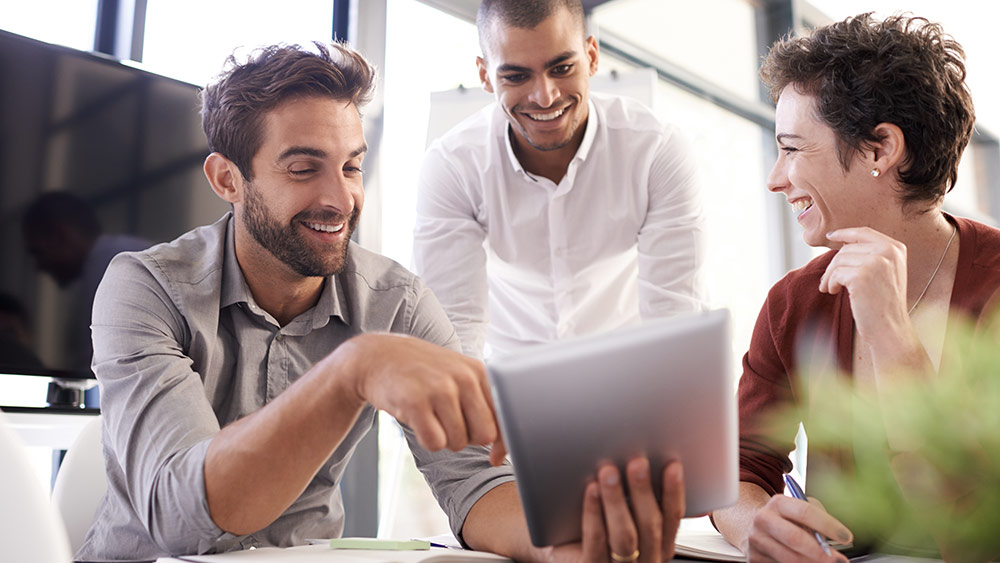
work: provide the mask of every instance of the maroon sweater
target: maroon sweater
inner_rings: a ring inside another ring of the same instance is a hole
[[[773,496],[783,491],[782,474],[792,469],[788,456],[793,447],[797,427],[787,428],[787,439],[773,440],[773,429],[764,429],[762,416],[776,408],[786,407],[792,401],[799,402],[803,394],[795,377],[797,362],[805,351],[812,351],[813,357],[834,357],[840,373],[850,374],[853,368],[852,359],[854,323],[847,291],[832,295],[818,292],[820,278],[837,251],[829,251],[787,275],[772,287],[758,317],[748,351],[743,360],[743,373],[739,386],[740,450],[740,480],[756,484]],[[951,312],[962,312],[979,323],[1000,301],[1000,230],[966,219],[947,216],[958,229],[960,249],[950,304]],[[816,467],[810,454],[809,467]],[[941,363],[946,367],[947,357]]]

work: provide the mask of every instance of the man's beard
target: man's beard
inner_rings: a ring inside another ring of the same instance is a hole
[[[247,186],[243,222],[248,231],[258,244],[298,274],[305,277],[337,275],[341,272],[346,262],[350,238],[357,225],[359,214],[356,206],[350,217],[327,210],[304,211],[298,214],[286,225],[282,225],[270,215],[259,194],[252,184],[248,182]],[[326,252],[316,252],[298,229],[301,222],[312,222],[330,224],[346,221],[345,227],[347,231],[340,244]]]

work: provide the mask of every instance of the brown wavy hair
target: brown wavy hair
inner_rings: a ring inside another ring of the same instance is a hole
[[[893,123],[903,131],[906,147],[906,160],[900,168],[901,199],[904,203],[940,201],[955,185],[960,158],[971,137],[975,118],[972,99],[965,83],[964,49],[942,27],[923,18],[896,15],[879,22],[866,13],[815,30],[807,36],[783,38],[773,45],[763,63],[760,73],[775,102],[785,86],[792,85],[800,92],[814,97],[818,117],[833,129],[838,139],[838,157],[845,171],[858,151],[872,149],[871,143],[879,141],[873,129],[880,123]]]
[[[265,113],[291,99],[316,96],[352,103],[359,109],[370,101],[374,90],[376,72],[364,57],[344,44],[314,42],[315,52],[296,45],[275,45],[263,47],[252,52],[244,62],[239,62],[233,54],[227,59],[224,71],[202,91],[202,125],[211,151],[221,154],[237,165],[245,179],[252,180],[252,159],[262,145],[262,125]]]

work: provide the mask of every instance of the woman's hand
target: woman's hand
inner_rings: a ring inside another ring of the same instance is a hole
[[[893,377],[900,369],[916,373],[930,372],[932,366],[909,315],[907,300],[907,250],[904,244],[870,228],[863,227],[842,229],[829,233],[827,239],[844,244],[831,261],[820,280],[819,291],[834,294],[846,289],[849,293],[852,313],[859,338],[868,348],[877,379],[887,376]]]
[[[845,544],[853,540],[851,533],[844,525],[827,513],[820,503],[812,498],[809,502],[782,495],[775,495],[754,514],[752,526],[748,536],[747,557],[749,562],[762,561],[805,561],[848,562],[847,558],[838,551],[832,550],[827,554],[817,540],[813,532]]]

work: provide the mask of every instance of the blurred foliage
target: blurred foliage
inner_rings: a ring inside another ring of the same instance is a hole
[[[898,373],[889,383],[880,380],[878,396],[873,386],[854,385],[850,378],[837,374],[812,372],[803,376],[804,401],[794,411],[780,413],[775,428],[788,428],[788,423],[805,421],[811,460],[807,469],[810,494],[820,499],[829,511],[879,551],[911,550],[917,554],[939,549],[948,561],[991,561],[1000,556],[1000,332],[954,320],[949,324],[941,373],[929,376]]]

